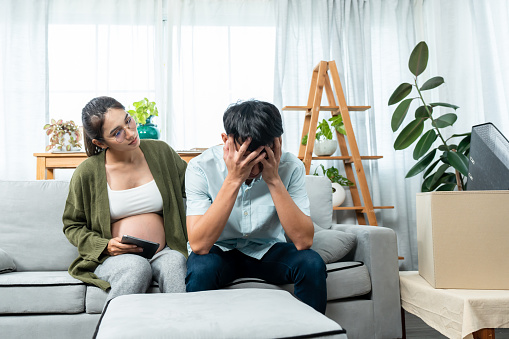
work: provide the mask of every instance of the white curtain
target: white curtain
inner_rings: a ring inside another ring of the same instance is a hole
[[[81,1],[73,0],[5,0],[0,2],[0,178],[10,180],[31,180],[35,178],[35,159],[32,153],[43,151],[47,141],[41,127],[52,117],[79,119],[81,109],[88,100],[97,95],[112,95],[128,106],[146,95],[158,103],[161,114],[158,123],[162,130],[162,138],[178,149],[208,147],[221,142],[222,114],[229,104],[240,99],[255,98],[274,102],[279,108],[288,105],[306,105],[312,70],[320,60],[336,60],[348,105],[372,105],[369,111],[351,113],[358,144],[362,155],[383,155],[383,160],[363,162],[375,205],[394,205],[395,210],[377,210],[378,223],[397,231],[401,269],[417,269],[417,251],[415,217],[415,194],[420,191],[421,180],[419,176],[404,180],[406,172],[415,164],[410,149],[394,152],[393,144],[397,134],[392,132],[390,122],[395,107],[387,107],[387,100],[397,86],[412,79],[407,64],[412,49],[420,41],[426,41],[430,49],[428,68],[421,78],[444,76],[445,84],[426,94],[428,100],[447,102],[458,105],[458,122],[445,130],[446,136],[469,131],[473,125],[490,121],[509,137],[509,68],[504,66],[509,56],[509,5],[505,0],[478,1],[474,0],[238,0],[126,0]],[[297,154],[304,113],[283,112],[285,130],[283,148]],[[62,44],[57,52],[53,47],[59,25],[66,25],[76,33]],[[338,216],[340,222],[354,222],[353,216],[342,214]],[[342,168],[341,162],[322,162],[326,165]],[[93,39],[84,32],[93,25]]]
[[[46,47],[47,31],[48,1],[40,0],[5,0],[0,2],[0,175],[1,180],[28,179],[35,180],[36,168],[36,161],[32,153],[44,150],[45,135],[42,129],[47,119],[48,105],[47,93],[48,89],[47,76],[47,51]]]

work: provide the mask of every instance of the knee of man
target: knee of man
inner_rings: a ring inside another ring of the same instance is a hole
[[[208,276],[216,273],[220,268],[221,264],[216,255],[212,254],[198,255],[192,252],[187,262],[187,269],[188,273],[192,273],[195,276]]]
[[[321,274],[326,273],[326,266],[324,262],[320,256],[315,251],[311,250],[305,250],[305,253],[303,253],[300,263],[300,267],[308,274],[317,275]]]

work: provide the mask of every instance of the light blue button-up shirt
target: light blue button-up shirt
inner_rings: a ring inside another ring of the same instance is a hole
[[[252,181],[250,185],[243,183],[239,190],[234,206],[223,231],[215,244],[224,251],[236,249],[251,257],[259,259],[277,242],[287,242],[271,195],[267,185],[261,176]],[[227,175],[228,171],[223,158],[223,146],[219,145],[208,149],[199,156],[192,159],[188,165],[185,177],[185,184],[187,199],[187,215],[203,215],[214,201]],[[293,200],[304,214],[310,216],[309,202],[305,188],[305,170],[301,161],[291,153],[283,152],[281,158],[278,171],[281,179]],[[191,249],[188,242],[188,250],[191,254]]]

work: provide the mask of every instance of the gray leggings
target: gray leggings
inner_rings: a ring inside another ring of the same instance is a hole
[[[148,260],[136,254],[124,254],[110,257],[95,269],[94,273],[101,279],[110,283],[111,287],[107,301],[121,295],[145,293],[153,280],[157,281],[161,292],[166,293],[182,293],[186,291],[185,283],[186,269],[186,258],[179,251],[172,250],[167,245],[164,249],[154,255],[152,259]]]

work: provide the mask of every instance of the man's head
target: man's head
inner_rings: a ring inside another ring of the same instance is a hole
[[[255,150],[260,146],[272,146],[274,138],[281,136],[283,132],[282,121],[280,113],[278,109],[272,104],[267,102],[253,100],[238,102],[229,106],[223,116],[223,122],[226,134],[233,137],[235,141],[241,144],[250,136],[252,140],[248,149],[249,153]]]

